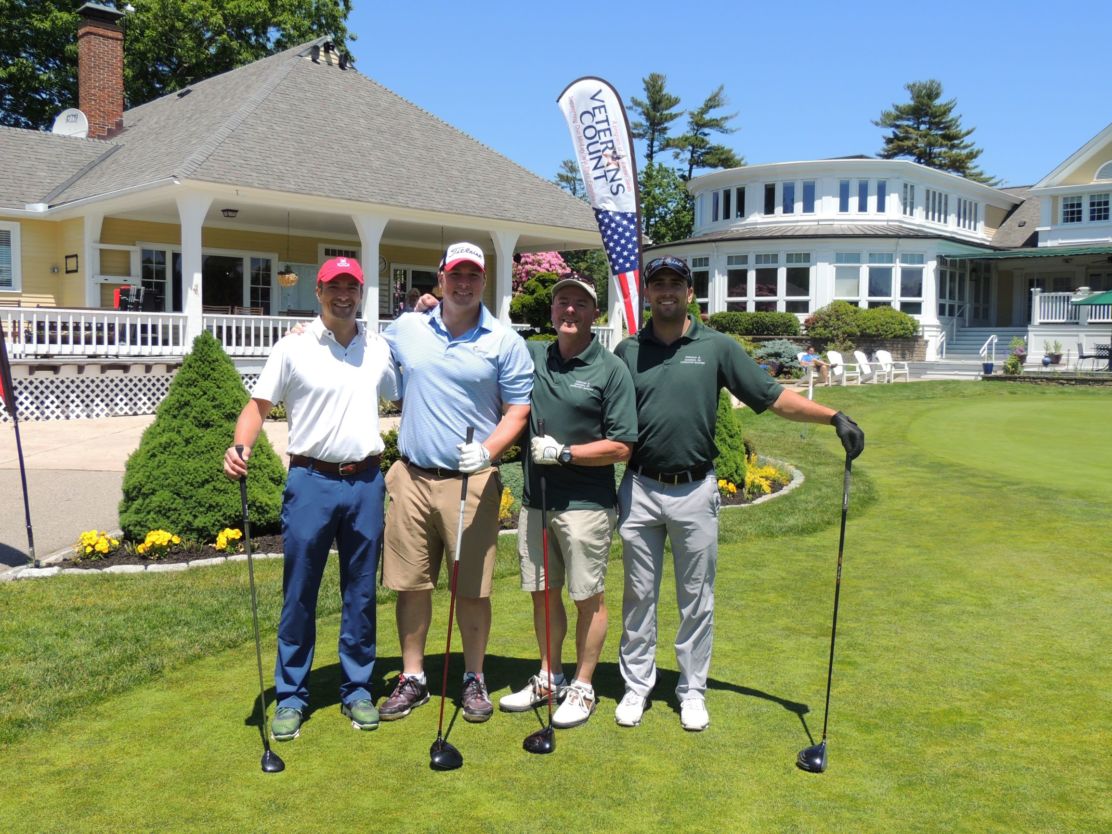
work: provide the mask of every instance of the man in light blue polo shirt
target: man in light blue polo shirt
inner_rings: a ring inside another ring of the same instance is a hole
[[[445,550],[460,562],[456,597],[466,670],[461,701],[466,721],[485,722],[493,712],[483,676],[483,663],[491,624],[490,589],[495,558],[502,484],[497,469],[492,466],[521,433],[528,419],[534,367],[522,338],[501,323],[481,303],[486,279],[484,253],[474,244],[460,243],[449,246],[437,277],[444,300],[431,314],[409,313],[400,316],[384,334],[402,371],[403,412],[398,443],[401,458],[387,473],[386,486],[391,499],[386,521],[383,585],[399,592],[396,612],[403,668],[392,694],[381,705],[382,720],[400,719],[430,698],[422,663],[432,614],[432,596]],[[459,509],[460,477],[469,474],[462,551],[454,554]],[[468,426],[476,428],[473,443],[464,443]]]

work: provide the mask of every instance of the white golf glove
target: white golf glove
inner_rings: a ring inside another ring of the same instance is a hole
[[[559,463],[559,455],[564,447],[554,437],[547,435],[542,436],[534,436],[531,441],[531,454],[533,462],[540,465],[553,465]]]
[[[459,453],[458,469],[464,473],[471,474],[490,466],[490,453],[483,444],[474,441],[470,443],[462,443],[457,446]]]

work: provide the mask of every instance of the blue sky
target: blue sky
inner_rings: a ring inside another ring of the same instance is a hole
[[[347,24],[358,40],[351,44],[358,70],[548,180],[553,177],[562,159],[572,156],[571,142],[555,101],[562,89],[579,75],[599,75],[614,84],[629,108],[631,96],[643,97],[642,78],[653,71],[667,75],[669,91],[681,97],[681,106],[696,107],[717,86],[724,83],[737,132],[722,139],[751,164],[878,152],[885,132],[871,123],[883,109],[908,99],[904,83],[937,77],[947,99],[956,97],[964,126],[977,128],[972,138],[983,151],[979,165],[1008,186],[1036,183],[1112,121],[1108,34],[1112,29],[1112,3],[1102,0],[913,3],[885,2],[679,2],[599,3],[443,2],[375,3],[358,0]]]

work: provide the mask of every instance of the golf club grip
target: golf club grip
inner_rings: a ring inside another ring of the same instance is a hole
[[[468,480],[468,474],[464,472],[461,482],[461,505],[466,501]],[[465,442],[469,444],[473,442],[475,430],[474,426],[468,426],[466,433],[466,438]]]

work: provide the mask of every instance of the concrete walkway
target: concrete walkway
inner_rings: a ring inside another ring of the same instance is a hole
[[[40,561],[47,562],[71,548],[82,531],[90,529],[118,530],[118,506],[122,496],[122,479],[127,458],[138,446],[143,433],[153,420],[153,415],[85,420],[23,421],[20,427],[36,553]],[[0,507],[0,571],[27,563],[28,540],[14,427],[9,422],[0,426]],[[276,452],[284,458],[287,442],[286,422],[269,422],[263,427]]]

